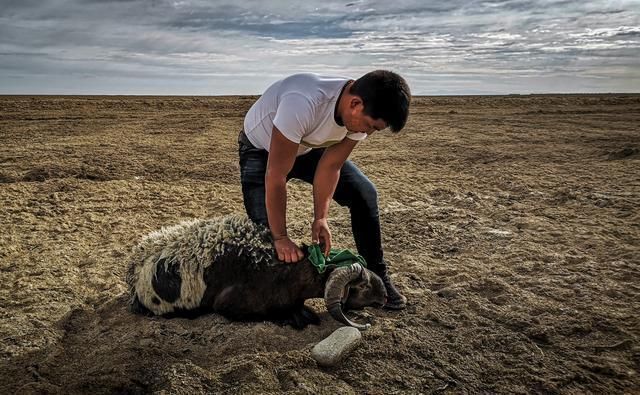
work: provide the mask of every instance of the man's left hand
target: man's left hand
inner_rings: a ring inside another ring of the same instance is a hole
[[[312,227],[312,242],[315,244],[319,244],[324,246],[324,253],[325,257],[327,257],[331,248],[331,233],[329,229],[328,223],[326,218],[314,220]]]

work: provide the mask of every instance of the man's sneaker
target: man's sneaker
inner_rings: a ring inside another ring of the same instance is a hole
[[[387,301],[383,307],[387,309],[396,310],[401,310],[405,308],[407,302],[407,298],[401,294],[396,288],[393,283],[387,271],[386,271],[380,276],[387,290]]]

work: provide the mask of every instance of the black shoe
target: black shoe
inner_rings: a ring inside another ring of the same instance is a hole
[[[383,274],[380,276],[384,284],[387,291],[387,299],[384,308],[392,310],[401,310],[406,308],[407,298],[401,294],[396,288],[393,283],[386,269]]]

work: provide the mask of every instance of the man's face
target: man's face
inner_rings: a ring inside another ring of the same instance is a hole
[[[343,118],[344,124],[348,131],[356,133],[364,133],[371,134],[376,131],[385,129],[387,126],[383,119],[375,119],[364,113],[364,104],[358,99],[353,99],[350,106],[347,116]]]

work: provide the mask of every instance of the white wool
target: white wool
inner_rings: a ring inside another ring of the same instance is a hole
[[[133,248],[131,264],[127,278],[132,296],[137,295],[141,303],[155,314],[171,313],[177,309],[193,309],[199,307],[207,286],[204,281],[203,276],[205,269],[216,262],[229,246],[238,247],[241,254],[247,254],[256,265],[266,265],[273,264],[273,247],[268,236],[268,230],[264,227],[255,224],[246,217],[227,216],[210,219],[187,221],[149,233]],[[180,297],[172,303],[162,300],[153,289],[152,281],[159,261],[167,265],[177,265],[181,280]],[[153,298],[161,303],[154,305]]]

